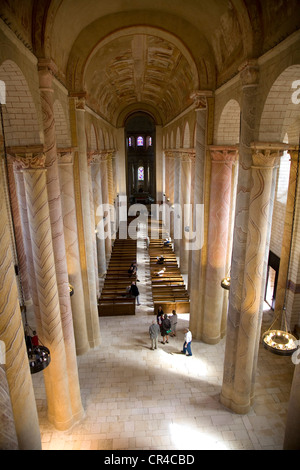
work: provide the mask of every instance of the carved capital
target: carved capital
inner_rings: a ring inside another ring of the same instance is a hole
[[[279,154],[279,150],[274,150],[268,149],[262,150],[264,149],[254,149],[252,155],[253,164],[252,168],[272,168],[278,165],[279,165],[280,156]]]
[[[197,110],[205,109],[207,106],[207,98],[213,96],[213,92],[209,90],[195,90],[190,96],[190,97],[194,102],[196,111]]]
[[[25,146],[7,147],[7,155],[9,164],[13,164],[16,170],[27,169],[38,169],[45,168],[46,155],[45,155],[43,145],[38,145],[36,146]]]
[[[77,150],[71,147],[70,147],[68,148],[58,148],[57,150],[57,154],[58,164],[62,165],[65,164],[73,164],[74,160],[74,151]]]
[[[251,144],[252,154],[253,166],[262,168],[272,167],[279,165],[280,159],[284,152],[284,151],[288,149],[287,145],[282,143],[264,142],[255,142]]]
[[[217,163],[235,162],[238,158],[238,147],[236,146],[210,146],[209,148],[210,152],[211,160],[216,163],[219,162]]]

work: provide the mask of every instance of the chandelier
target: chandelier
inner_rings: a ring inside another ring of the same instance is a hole
[[[296,195],[297,197],[298,180],[300,153],[300,135],[299,137],[298,158],[296,175],[295,190],[292,225],[291,232],[291,237],[289,253],[289,258],[285,291],[285,295],[283,304],[281,326],[282,324],[282,329],[273,328],[274,325],[280,321],[280,312],[276,317],[268,330],[263,333],[262,338],[263,346],[270,351],[275,354],[286,356],[292,355],[298,349],[298,340],[288,331],[286,313],[286,302],[288,283],[288,277],[290,264],[295,217]]]
[[[230,276],[226,276],[228,277],[223,278],[221,282],[221,286],[226,290],[230,290],[230,283],[231,279]]]

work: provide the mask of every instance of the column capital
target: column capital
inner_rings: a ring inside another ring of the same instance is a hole
[[[73,164],[74,160],[74,152],[78,149],[74,147],[68,147],[66,148],[57,148],[58,165],[59,164]]]
[[[209,90],[195,90],[195,91],[191,93],[190,97],[194,102],[196,112],[197,110],[206,109],[207,107],[207,98],[212,97],[213,95],[213,91]]]
[[[214,162],[224,163],[229,162],[235,162],[238,158],[238,146],[221,146],[211,145],[209,147],[211,159]]]
[[[52,59],[44,58],[40,58],[37,65],[39,74],[40,83],[39,87],[41,88],[39,89],[44,89],[49,91],[53,91],[52,88],[52,81],[58,70],[57,66],[56,65],[53,61]]]
[[[9,147],[7,150],[7,154],[9,163],[13,164],[16,170],[33,169],[45,169],[46,156],[42,145],[36,145],[38,146],[14,147]]]
[[[78,92],[71,92],[69,93],[69,97],[74,99],[75,103],[75,107],[77,111],[78,110],[84,111],[85,109],[86,100],[87,94],[85,91],[82,91]]]
[[[259,68],[258,63],[256,59],[250,59],[246,61],[239,67],[240,76],[242,84],[242,86],[251,86],[256,85],[258,84],[259,74]]]

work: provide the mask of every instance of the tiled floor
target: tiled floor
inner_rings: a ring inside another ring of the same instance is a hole
[[[274,355],[262,348],[259,354],[255,402],[248,415],[236,415],[225,408],[219,401],[223,373],[224,339],[218,345],[209,345],[196,341],[192,344],[193,357],[186,357],[181,354],[184,327],[188,325],[189,315],[179,315],[178,335],[165,345],[159,344],[158,350],[151,351],[148,330],[153,318],[149,285],[147,277],[147,257],[138,258],[139,267],[145,262],[145,270],[139,269],[141,297],[142,306],[138,307],[136,316],[100,318],[102,342],[101,347],[77,358],[85,418],[70,430],[63,432],[55,430],[47,421],[47,408],[42,374],[36,374],[33,379],[39,413],[43,449],[48,450],[170,450],[281,449],[283,444],[286,413],[293,370],[292,358],[284,358]],[[142,249],[139,256],[144,256]]]

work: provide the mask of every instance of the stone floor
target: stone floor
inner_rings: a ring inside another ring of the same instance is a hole
[[[180,314],[177,336],[164,345],[160,343],[157,350],[151,351],[148,330],[153,318],[150,283],[147,267],[147,254],[141,241],[138,257],[141,299],[141,304],[135,316],[113,317],[101,317],[100,324],[102,342],[101,347],[77,358],[83,405],[85,410],[85,418],[70,430],[63,432],[55,430],[47,419],[47,406],[42,374],[32,375],[39,414],[43,450],[210,450],[281,450],[283,444],[286,414],[294,365],[289,357],[276,356],[261,347],[259,354],[255,401],[251,410],[247,415],[236,415],[224,407],[219,400],[222,382],[225,339],[216,345],[208,345],[196,340],[192,343],[193,357],[187,357],[180,354],[184,335],[184,327],[189,324],[189,314]],[[270,321],[266,313],[265,321]]]

